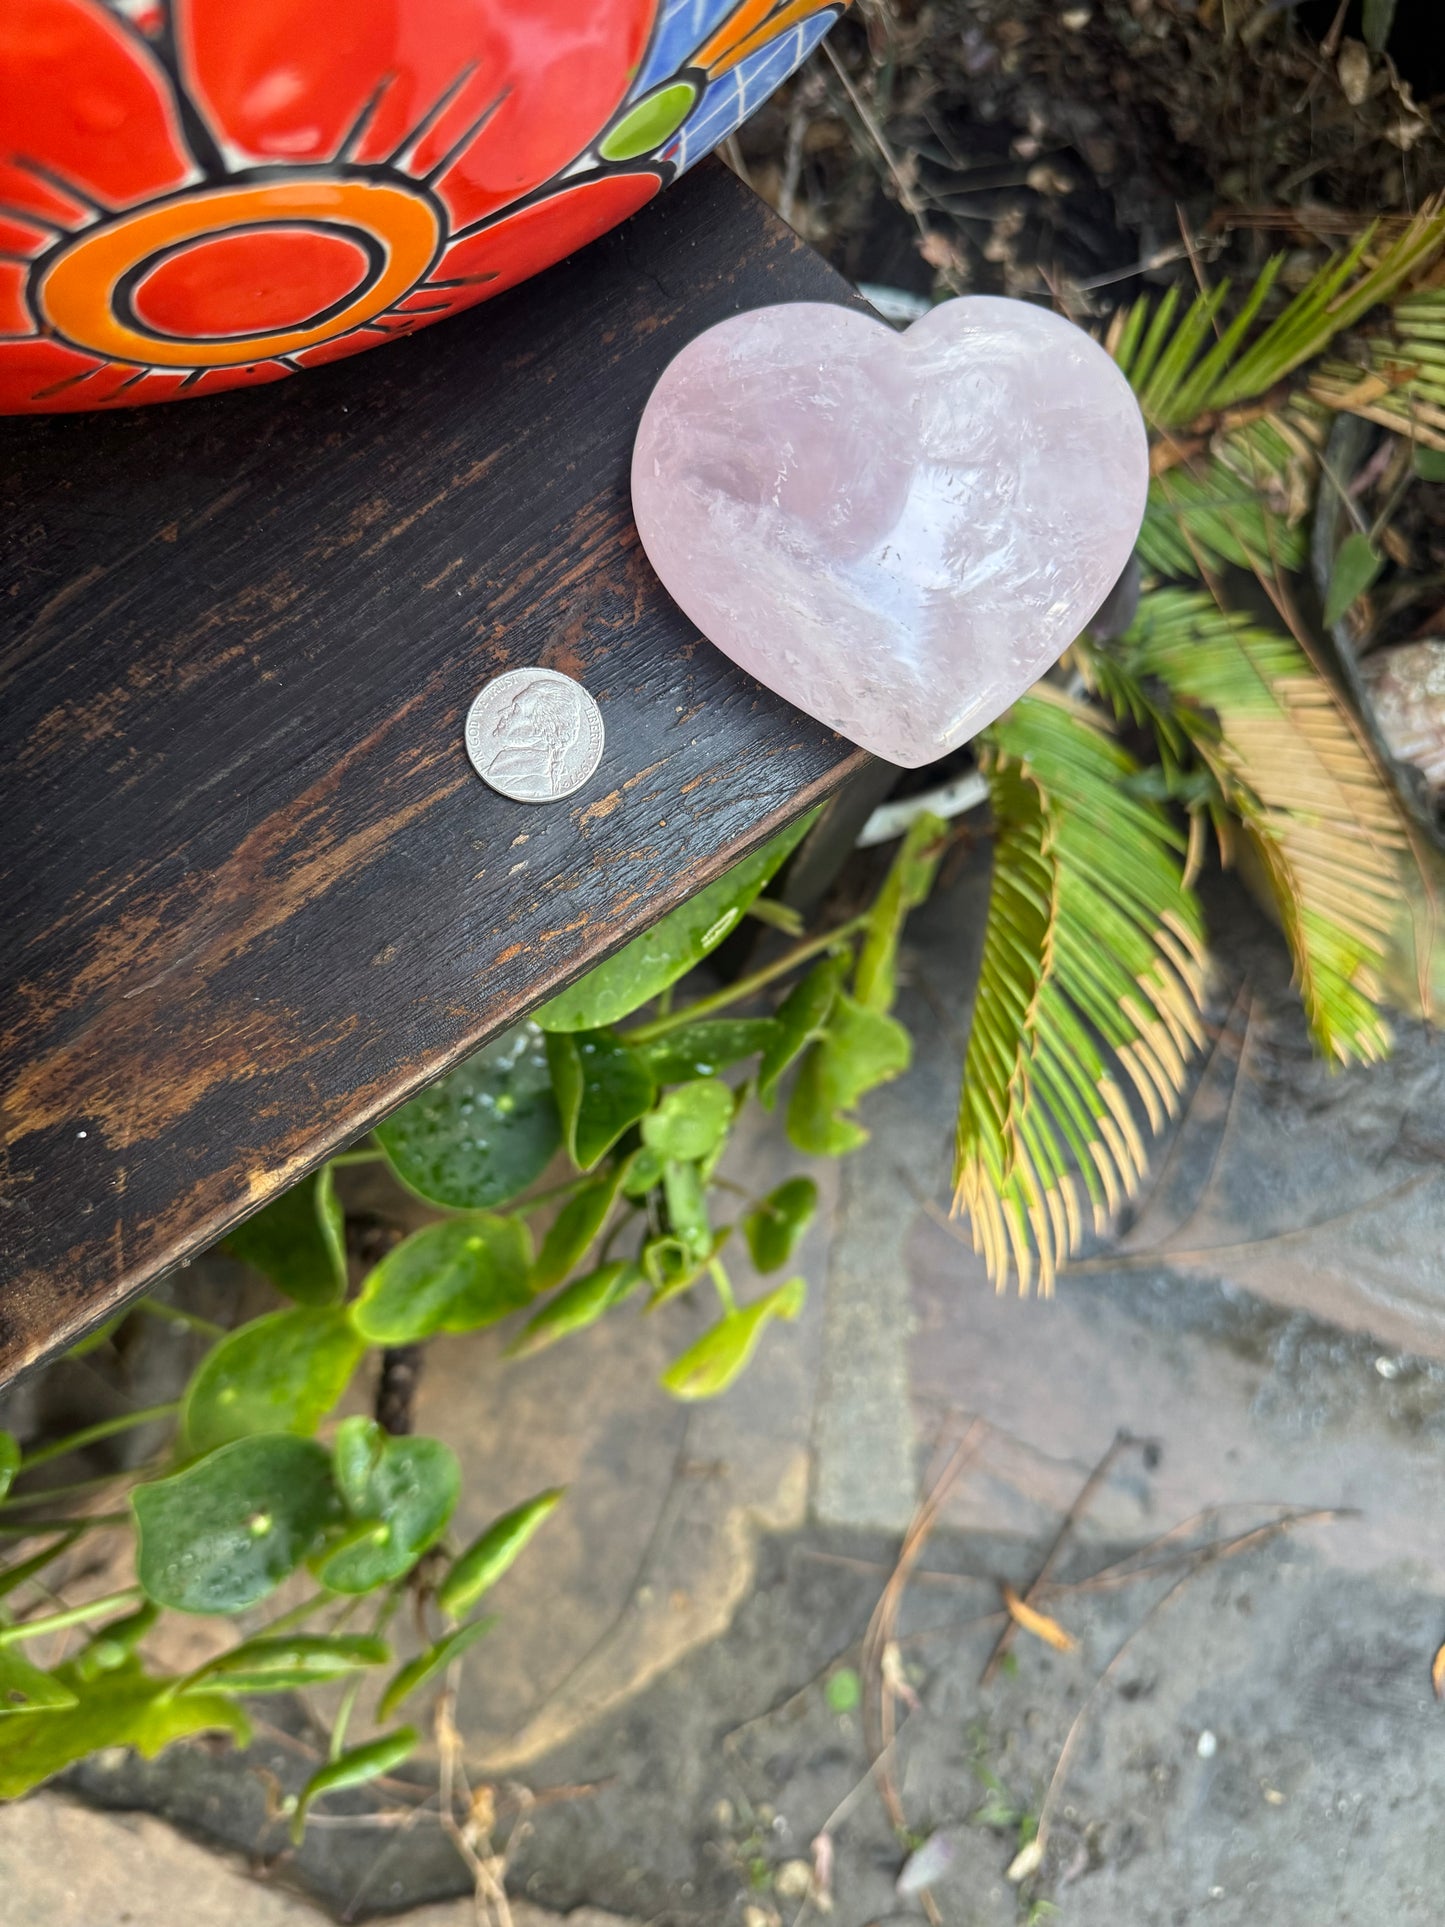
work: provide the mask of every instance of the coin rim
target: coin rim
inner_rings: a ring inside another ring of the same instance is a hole
[[[579,679],[543,665],[522,665],[499,673],[480,686],[468,707],[463,730],[464,749],[474,773],[494,793],[511,801],[532,805],[561,801],[577,793],[595,775],[605,748],[605,724],[595,697]],[[565,684],[585,699],[584,712],[590,732],[595,736],[594,753],[587,769],[577,782],[569,787],[543,796],[519,796],[495,783],[482,769],[473,751],[472,736],[473,720],[486,698],[502,684],[514,679],[541,677]]]

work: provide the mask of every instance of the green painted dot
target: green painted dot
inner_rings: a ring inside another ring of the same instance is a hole
[[[660,146],[683,124],[697,97],[697,88],[690,81],[673,81],[640,100],[610,131],[601,143],[599,151],[604,159],[611,161],[628,160],[653,151]]]

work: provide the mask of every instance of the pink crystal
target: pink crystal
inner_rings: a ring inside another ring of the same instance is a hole
[[[1030,303],[968,296],[941,304],[903,333],[845,307],[800,302],[741,313],[698,336],[666,368],[644,410],[632,461],[633,507],[644,548],[664,585],[699,630],[751,675],[841,734],[899,765],[918,766],[940,757],[987,725],[1057,659],[1101,603],[1127,561],[1142,519],[1149,472],[1145,429],[1130,388],[1105,351],[1077,327]]]

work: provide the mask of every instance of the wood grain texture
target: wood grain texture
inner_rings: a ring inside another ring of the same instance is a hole
[[[0,521],[9,554],[0,624],[0,1382],[75,1337],[708,880],[858,766],[861,754],[746,678],[693,632],[652,576],[632,529],[626,476],[636,419],[661,368],[697,331],[740,309],[784,299],[852,299],[845,285],[718,165],[706,166],[574,261],[466,316],[278,386],[162,408],[0,423]],[[582,792],[550,808],[512,804],[484,788],[465,760],[462,719],[476,688],[496,671],[538,661],[579,677],[599,700],[608,733],[602,767]]]

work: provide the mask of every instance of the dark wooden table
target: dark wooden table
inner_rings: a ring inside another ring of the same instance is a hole
[[[708,880],[861,764],[859,752],[746,679],[694,633],[652,576],[632,526],[626,474],[636,419],[660,369],[697,332],[738,309],[793,298],[850,299],[849,289],[719,165],[703,167],[613,236],[512,294],[393,346],[263,389],[169,407],[0,423],[0,520],[6,557],[0,653],[0,1381],[67,1343]],[[550,808],[511,804],[484,788],[466,763],[461,722],[478,686],[501,668],[541,662],[579,677],[600,701],[608,735],[601,770],[580,794]]]

